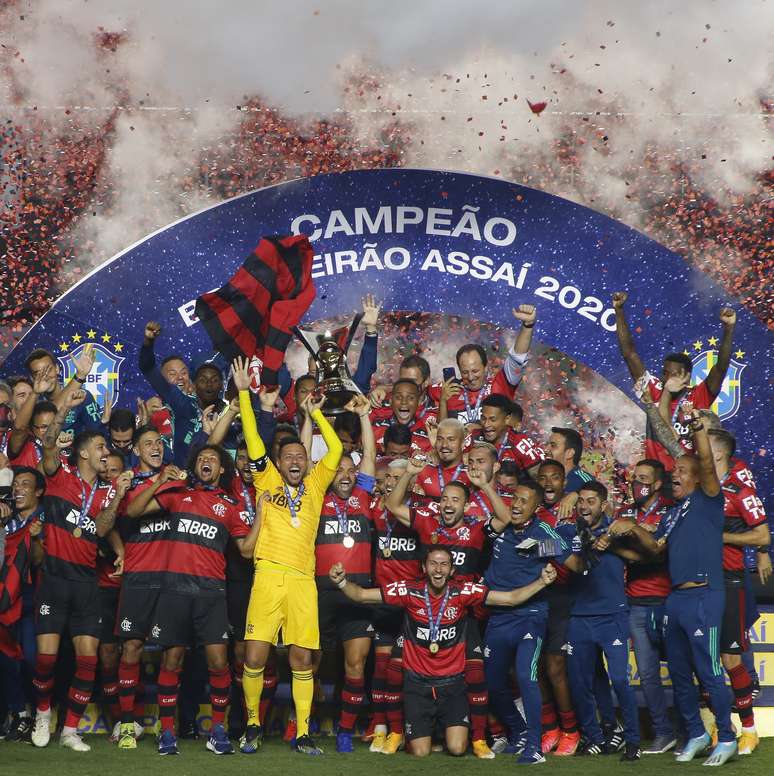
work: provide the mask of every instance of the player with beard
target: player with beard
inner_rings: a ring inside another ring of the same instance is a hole
[[[510,510],[512,491],[506,491],[498,486],[496,478],[500,470],[501,465],[497,458],[497,452],[494,446],[487,442],[475,441],[468,452],[468,474],[471,490],[471,496],[465,515],[483,521],[490,519],[495,512],[495,505],[496,498],[503,502],[506,508]]]
[[[221,482],[231,485],[233,475],[232,460],[222,448],[208,445],[192,452],[187,478],[183,479],[174,467],[167,467],[152,485],[137,495],[127,507],[127,516],[134,517],[150,516],[163,510],[169,513],[170,528],[164,542],[166,552],[164,580],[151,627],[151,639],[164,648],[158,682],[160,728],[158,750],[161,755],[178,754],[175,732],[175,716],[180,678],[186,647],[204,646],[209,673],[212,724],[206,748],[216,754],[229,754],[234,751],[224,729],[225,715],[231,681],[227,652],[228,622],[225,588],[225,553],[229,540],[233,539],[245,557],[251,556],[258,536],[263,498],[256,506],[256,520],[250,528],[241,520],[235,499],[223,489]]]
[[[359,419],[363,450],[359,471],[349,454],[342,455],[336,474],[323,502],[316,542],[316,580],[318,591],[318,607],[322,649],[334,649],[342,642],[344,655],[344,679],[341,695],[341,710],[335,749],[340,753],[353,753],[352,735],[355,723],[366,702],[365,687],[365,664],[369,654],[374,630],[369,609],[353,604],[331,584],[327,571],[336,563],[344,563],[359,583],[370,587],[372,561],[371,552],[373,528],[370,490],[372,490],[375,471],[375,442],[369,419],[370,402],[363,396],[355,396],[347,406],[348,410],[355,412]],[[320,650],[315,657],[315,672],[317,672],[322,654]]]
[[[464,426],[457,419],[448,419],[438,423],[434,450],[438,463],[428,463],[417,476],[413,492],[426,497],[426,500],[438,501],[446,484],[453,481],[460,481],[467,484],[468,479],[463,458],[463,452],[466,432]]]
[[[366,589],[347,580],[344,567],[339,563],[330,569],[330,579],[354,602],[399,606],[405,610],[403,629],[406,663],[405,700],[406,729],[414,756],[429,756],[434,721],[445,731],[446,750],[453,756],[462,756],[468,747],[468,710],[463,677],[469,609],[482,604],[510,607],[521,605],[553,581],[555,574],[550,567],[543,567],[538,577],[518,588],[507,591],[490,591],[483,584],[453,580],[454,566],[451,551],[445,547],[437,546],[429,550],[422,565],[424,579],[400,580],[378,588]],[[463,505],[458,504],[456,510],[462,515]]]
[[[372,702],[374,709],[374,737],[370,747],[370,751],[391,755],[403,747],[402,670],[402,654],[401,619],[392,607],[382,606],[373,609],[375,661],[372,685]],[[420,576],[420,551],[418,539],[415,532],[405,527],[386,507],[386,501],[405,471],[409,461],[401,459],[390,463],[385,479],[384,497],[372,503],[372,514],[376,539],[376,551],[374,565],[375,583],[381,586],[403,579],[411,579]]]
[[[536,477],[539,462],[546,458],[544,451],[528,435],[512,430],[509,420],[522,412],[520,406],[512,402],[504,396],[495,394],[484,399],[481,406],[479,438],[495,447],[498,461],[514,460],[524,476]]]
[[[140,666],[145,640],[150,637],[154,614],[163,583],[167,562],[166,544],[171,530],[169,514],[163,510],[137,518],[128,516],[129,505],[142,493],[155,485],[161,476],[164,453],[164,440],[153,426],[145,425],[136,430],[133,441],[133,452],[139,463],[132,471],[130,485],[119,507],[117,526],[124,544],[124,565],[116,620],[118,635],[122,643],[121,657],[118,667],[119,701],[121,716],[117,737],[119,749],[136,749],[136,739],[142,734],[142,726],[137,721],[137,690],[140,680]],[[165,468],[164,477],[169,481],[179,479],[183,473],[176,467],[170,466]]]
[[[704,764],[720,766],[737,753],[735,733],[730,718],[730,699],[724,680],[719,647],[725,600],[723,565],[724,523],[722,487],[716,473],[707,433],[697,413],[692,411],[689,421],[697,456],[685,455],[678,459],[672,472],[673,492],[676,504],[662,520],[654,533],[629,522],[617,529],[620,533],[631,536],[648,552],[658,555],[667,551],[668,565],[672,586],[666,602],[667,627],[665,636],[669,671],[674,689],[675,703],[685,724],[689,738],[676,760],[687,763],[710,745],[711,740],[701,720],[694,674],[708,694],[718,729],[719,741]]]
[[[453,480],[445,485],[438,506],[438,512],[406,506],[404,502],[412,481],[423,469],[425,460],[418,458],[410,459],[405,472],[387,499],[386,506],[402,524],[416,532],[425,555],[435,546],[445,547],[452,554],[456,578],[473,582],[480,580],[487,530],[502,531],[508,524],[509,510],[490,486],[489,493],[496,511],[484,522],[464,515],[470,499],[470,490],[465,483]],[[490,759],[495,756],[486,743],[488,697],[484,675],[483,654],[478,625],[474,622],[468,630],[465,665],[465,681],[470,709],[473,753],[479,758]]]
[[[501,394],[512,400],[522,378],[523,370],[528,360],[533,331],[536,320],[536,308],[531,305],[521,305],[513,310],[514,317],[522,323],[514,345],[508,353],[502,367],[494,377],[488,376],[486,351],[482,346],[474,344],[463,345],[457,352],[456,361],[461,379],[452,378],[441,384],[432,385],[427,394],[437,404],[439,420],[455,416],[464,424],[479,422],[482,402],[488,395]]]
[[[665,561],[661,558],[646,557],[639,562],[628,563],[626,580],[626,590],[629,606],[629,631],[640,678],[640,683],[651,717],[655,738],[642,752],[646,754],[660,754],[670,750],[677,744],[673,725],[668,716],[666,692],[661,679],[661,650],[658,642],[663,643],[662,625],[666,598],[672,587]],[[663,465],[655,459],[644,459],[635,464],[631,484],[632,504],[616,511],[616,520],[632,521],[649,531],[655,531],[673,503],[663,495],[664,471]]]
[[[39,469],[46,477],[45,515],[45,554],[35,600],[37,645],[34,685],[37,693],[37,713],[32,735],[33,745],[45,747],[50,739],[50,706],[54,680],[54,672],[62,634],[66,629],[72,638],[76,661],[76,669],[68,695],[67,712],[59,744],[76,751],[89,751],[90,747],[77,734],[78,723],[90,700],[95,678],[100,628],[100,606],[97,591],[96,568],[98,538],[105,536],[113,529],[115,511],[129,484],[128,478],[119,477],[115,490],[100,484],[99,479],[104,470],[108,451],[104,438],[96,432],[86,431],[75,438],[69,464],[62,464],[56,440],[69,411],[83,402],[78,380],[71,381],[58,397],[61,406],[43,438],[43,454]]]
[[[296,751],[317,756],[323,752],[309,736],[309,718],[313,696],[312,651],[319,649],[319,625],[317,613],[317,591],[314,581],[315,562],[314,543],[326,490],[334,478],[343,452],[342,444],[321,411],[325,399],[307,401],[308,413],[323,435],[328,451],[309,472],[307,452],[299,438],[287,437],[279,443],[276,467],[270,459],[257,430],[254,413],[250,401],[250,376],[246,360],[236,359],[233,366],[234,382],[239,392],[243,428],[255,487],[268,493],[261,531],[254,553],[256,562],[245,633],[247,645],[243,683],[248,718],[246,731],[239,744],[243,753],[256,753],[262,739],[259,711],[264,672],[272,644],[276,646],[281,628],[284,643],[289,646],[289,660],[293,677],[292,691],[297,721]]]
[[[378,409],[371,412],[371,420],[377,446],[384,453],[383,438],[387,429],[394,425],[398,425],[410,429],[412,436],[412,447],[426,451],[431,447],[425,422],[429,415],[422,419],[418,419],[417,415],[420,393],[419,387],[413,380],[405,379],[400,379],[393,384],[390,399],[390,407],[386,410]]]
[[[638,354],[625,315],[626,292],[615,292],[612,297],[612,303],[616,313],[616,332],[621,353],[633,379],[645,383],[654,402],[659,402],[669,377],[682,379],[676,391],[669,396],[669,411],[672,425],[684,450],[689,453],[693,451],[690,431],[687,424],[687,415],[683,405],[688,401],[696,410],[709,409],[720,392],[731,359],[733,335],[736,322],[736,313],[730,308],[722,308],[719,315],[723,330],[716,361],[703,381],[692,387],[690,383],[693,366],[690,356],[680,353],[669,353],[664,358],[661,380],[647,371]],[[646,429],[646,457],[660,460],[668,472],[674,467],[675,461],[655,438],[652,427],[649,423]]]
[[[577,508],[579,520],[583,522],[594,545],[583,553],[585,571],[574,579],[574,596],[567,637],[568,672],[573,692],[573,697],[583,731],[588,741],[579,754],[593,755],[608,751],[602,730],[598,721],[594,692],[594,683],[600,650],[604,653],[608,673],[620,705],[624,721],[623,737],[626,747],[620,761],[635,761],[641,758],[638,710],[635,695],[628,678],[628,647],[629,629],[625,583],[626,560],[642,560],[642,554],[622,545],[608,534],[612,521],[604,514],[607,506],[607,490],[601,483],[594,481],[585,484],[580,488]]]
[[[740,755],[752,753],[759,743],[752,705],[753,680],[742,660],[742,653],[750,649],[746,616],[748,606],[744,549],[756,548],[758,554],[768,557],[768,549],[771,538],[764,506],[754,490],[730,481],[731,461],[736,449],[736,440],[730,432],[719,430],[709,432],[708,437],[714,465],[724,499],[723,568],[725,587],[725,606],[720,637],[721,661],[729,676],[735,699],[735,705],[742,724],[742,734],[738,743]]]

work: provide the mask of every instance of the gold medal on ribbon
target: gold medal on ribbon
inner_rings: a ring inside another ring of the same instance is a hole
[[[439,649],[439,644],[436,642],[431,642],[429,646],[429,649],[430,653],[434,655],[438,653]]]
[[[78,526],[76,526],[73,531],[73,536],[76,538],[80,538],[82,534],[82,529]]]

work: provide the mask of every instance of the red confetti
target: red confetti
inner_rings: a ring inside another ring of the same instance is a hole
[[[547,102],[544,101],[533,103],[531,101],[527,100],[528,105],[530,109],[534,114],[538,115],[544,111],[547,106]]]

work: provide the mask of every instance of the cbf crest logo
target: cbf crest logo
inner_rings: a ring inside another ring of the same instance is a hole
[[[94,346],[95,362],[84,386],[103,409],[107,400],[115,407],[119,394],[120,380],[119,375],[121,365],[125,359],[121,354],[124,348],[122,342],[112,342],[113,338],[110,334],[104,333],[100,336],[94,329],[88,329],[85,334],[76,333],[67,341],[59,342],[58,351],[63,354],[58,357],[64,382],[73,377],[76,371],[74,363],[88,343]]]
[[[734,354],[721,387],[721,391],[710,408],[722,421],[732,417],[738,412],[741,402],[741,391],[742,387],[741,376],[747,365],[741,361],[746,354],[738,349]],[[686,355],[691,355],[693,363],[691,385],[695,386],[705,380],[711,369],[717,362],[717,351],[713,349],[704,349],[704,342],[698,341],[693,343],[693,354],[685,351]],[[717,345],[718,341],[716,337],[710,337],[707,343],[711,346]]]

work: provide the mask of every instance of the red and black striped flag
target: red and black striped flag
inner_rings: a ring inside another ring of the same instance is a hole
[[[204,294],[197,299],[195,311],[210,337],[214,346],[229,362],[238,356],[250,357],[257,355],[263,363],[261,380],[264,385],[276,385],[278,372],[283,362],[287,347],[292,337],[292,328],[298,324],[315,297],[316,291],[311,279],[313,250],[306,235],[283,237],[264,237],[253,252],[227,284],[218,290]]]

